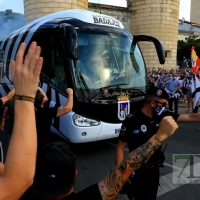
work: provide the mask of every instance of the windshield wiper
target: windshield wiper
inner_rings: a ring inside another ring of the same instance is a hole
[[[90,101],[91,102],[99,95],[103,92],[105,91],[105,89],[113,87],[121,86],[122,85],[128,85],[128,83],[122,83],[118,84],[110,85],[103,87],[99,88],[96,90],[101,90],[91,98]],[[120,89],[119,87],[117,88]]]
[[[85,96],[82,86],[83,84],[88,94],[88,97],[90,95],[90,91],[82,75],[78,69],[76,67],[75,73],[76,71],[76,75],[78,82],[79,84],[80,82],[81,86],[79,88],[83,96],[84,99],[85,97]]]
[[[83,78],[82,74],[80,74],[80,78],[84,86],[85,87],[88,94],[89,95],[90,95],[90,91],[86,83],[84,78]]]

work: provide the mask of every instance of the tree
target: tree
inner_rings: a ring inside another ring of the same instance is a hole
[[[199,58],[200,56],[200,38],[197,36],[190,36],[185,38],[185,41],[181,40],[178,40],[177,47],[177,59],[178,63],[183,63],[184,58],[185,56],[185,58],[190,60],[191,56],[191,47],[194,46],[195,46],[195,50],[197,55],[198,55]],[[183,65],[184,64],[180,65],[183,66]]]
[[[23,15],[19,13],[15,13],[11,11],[13,10],[8,9],[5,11],[1,11],[0,14],[0,25],[1,23],[0,39],[1,39],[7,36],[14,31],[20,28],[25,25],[24,19],[24,15]]]

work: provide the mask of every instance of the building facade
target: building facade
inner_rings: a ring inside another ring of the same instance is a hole
[[[191,4],[190,17],[190,21],[194,23],[200,24],[200,0],[191,0]]]
[[[70,9],[84,9],[88,10],[88,0],[24,0],[24,8],[25,22],[28,23],[36,19],[51,13],[57,12]]]
[[[174,68],[176,67],[176,53],[177,49],[178,27],[179,6],[180,0],[127,0],[127,8],[106,5],[100,4],[88,3],[88,0],[24,0],[25,19],[26,23],[28,23],[38,18],[43,16],[54,12],[61,11],[69,9],[84,9],[93,11],[112,16],[116,18],[122,22],[125,28],[126,28],[130,31],[132,35],[150,35],[159,39],[163,44],[165,49],[166,61],[163,66],[160,65],[157,56],[155,48],[151,43],[144,42],[140,42],[140,46],[142,50],[147,67],[151,68],[155,67]]]
[[[130,30],[132,34],[139,35],[139,34],[146,35],[150,35],[155,37],[159,39],[163,44],[165,49],[166,61],[164,65],[165,68],[176,68],[177,40],[178,30],[179,4],[179,0],[147,0],[143,1],[139,0],[132,0],[132,5],[133,11],[131,15],[131,25]],[[158,61],[155,48],[154,48],[153,44],[149,44],[148,42],[141,42],[140,46],[142,50],[147,66],[151,68],[153,67],[157,68],[158,66],[161,67]]]

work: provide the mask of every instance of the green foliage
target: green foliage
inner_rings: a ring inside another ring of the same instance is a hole
[[[185,41],[181,40],[178,40],[177,47],[177,61],[181,62],[183,60],[183,56],[184,57],[188,59],[190,59],[191,55],[191,47],[194,46],[195,46],[195,50],[198,56],[200,57],[200,38],[197,36],[190,36],[185,38]]]

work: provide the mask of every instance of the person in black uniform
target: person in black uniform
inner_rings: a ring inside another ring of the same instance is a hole
[[[156,134],[149,139],[146,143],[129,154],[127,158],[125,159],[105,176],[102,180],[97,183],[92,185],[77,193],[74,192],[74,183],[77,176],[76,164],[75,160],[75,156],[73,152],[68,144],[64,142],[55,142],[47,144],[39,150],[37,158],[36,167],[36,171],[34,180],[32,188],[33,192],[38,198],[33,198],[33,200],[40,199],[51,199],[80,200],[84,199],[91,200],[114,200],[118,194],[121,188],[132,172],[136,169],[140,168],[151,156],[160,146],[163,141],[174,133],[174,132],[178,127],[177,123],[175,122],[173,118],[168,116],[163,119],[161,123],[160,127]],[[27,199],[31,200],[32,198],[27,198]],[[167,128],[165,127],[167,124]]]
[[[124,149],[128,143],[129,151],[130,152],[146,142],[150,137],[156,133],[159,127],[160,122],[164,116],[171,116],[177,122],[200,122],[200,113],[190,114],[181,114],[181,115],[171,112],[170,112],[165,109],[168,99],[168,95],[165,90],[154,87],[147,90],[144,105],[141,110],[137,111],[136,110],[133,114],[129,114],[123,122],[119,136],[118,145],[116,150],[115,161],[116,166],[122,161],[124,157]],[[163,152],[159,148],[148,162],[141,168],[134,173],[130,178],[131,186],[131,190],[127,182],[127,188],[123,188],[125,193],[127,189],[127,194],[130,199],[141,200],[155,200],[157,195],[157,191],[159,183],[159,167],[163,166],[164,158]]]

